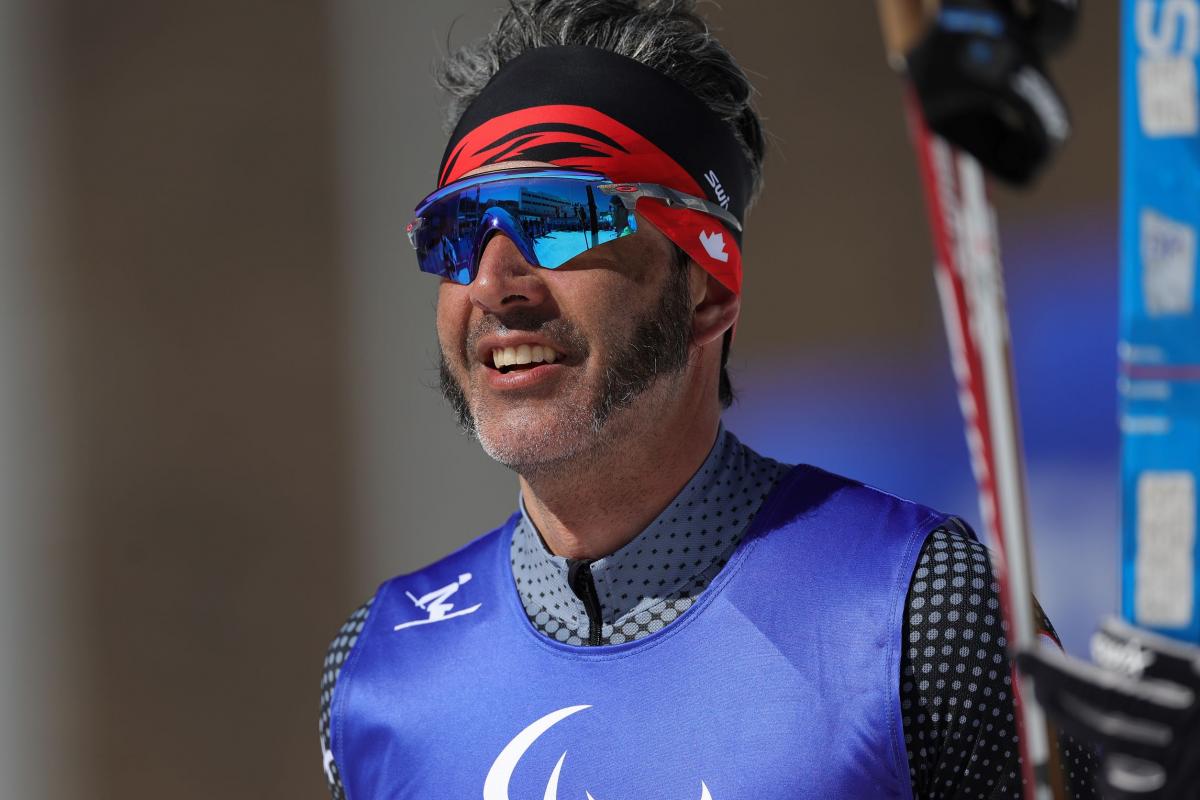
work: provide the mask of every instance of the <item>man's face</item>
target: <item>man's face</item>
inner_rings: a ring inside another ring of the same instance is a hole
[[[679,268],[672,243],[640,217],[638,232],[587,251],[554,271],[528,265],[510,239],[498,234],[487,243],[475,281],[466,287],[444,279],[439,289],[437,315],[442,389],[466,429],[477,436],[488,455],[524,474],[550,464],[611,445],[646,428],[677,392],[687,360],[691,334],[691,308],[687,270]],[[542,348],[542,362],[496,368],[496,355],[504,362],[508,347],[523,358],[522,347]]]

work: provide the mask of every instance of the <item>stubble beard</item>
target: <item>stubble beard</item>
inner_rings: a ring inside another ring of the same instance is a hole
[[[598,458],[620,440],[655,424],[648,409],[633,420],[622,414],[619,427],[611,424],[618,412],[631,408],[641,397],[650,402],[653,388],[670,389],[670,379],[678,377],[687,366],[690,346],[692,314],[690,303],[689,272],[685,264],[671,264],[671,273],[654,309],[636,320],[626,341],[613,343],[617,333],[602,333],[606,347],[598,349],[609,354],[601,372],[602,378],[587,403],[577,403],[568,397],[556,398],[553,405],[514,426],[511,414],[497,420],[486,407],[473,409],[469,399],[442,352],[439,369],[440,389],[464,432],[479,441],[488,456],[528,478],[547,468],[567,462]],[[572,325],[561,319],[547,325],[525,326],[510,322],[510,327],[522,330],[543,330],[551,325],[566,329],[563,333],[581,338]],[[513,436],[512,427],[521,428],[520,436]]]

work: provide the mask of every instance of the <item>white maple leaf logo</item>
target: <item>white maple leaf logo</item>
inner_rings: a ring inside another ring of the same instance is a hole
[[[702,231],[699,236],[700,242],[709,256],[714,259],[724,262],[728,262],[729,256],[725,249],[723,233],[718,232],[714,233],[709,233],[706,231]]]

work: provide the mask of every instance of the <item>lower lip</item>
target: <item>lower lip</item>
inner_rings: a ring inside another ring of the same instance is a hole
[[[560,364],[547,364],[543,363],[531,368],[520,369],[505,373],[492,369],[487,369],[487,382],[490,387],[499,390],[514,390],[534,387],[547,381],[564,367]]]

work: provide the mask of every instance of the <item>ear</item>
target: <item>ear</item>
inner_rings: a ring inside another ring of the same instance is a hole
[[[702,348],[712,342],[720,339],[735,323],[740,313],[740,296],[734,293],[692,261],[691,265],[691,297],[694,313],[693,317],[692,340],[697,347]]]

